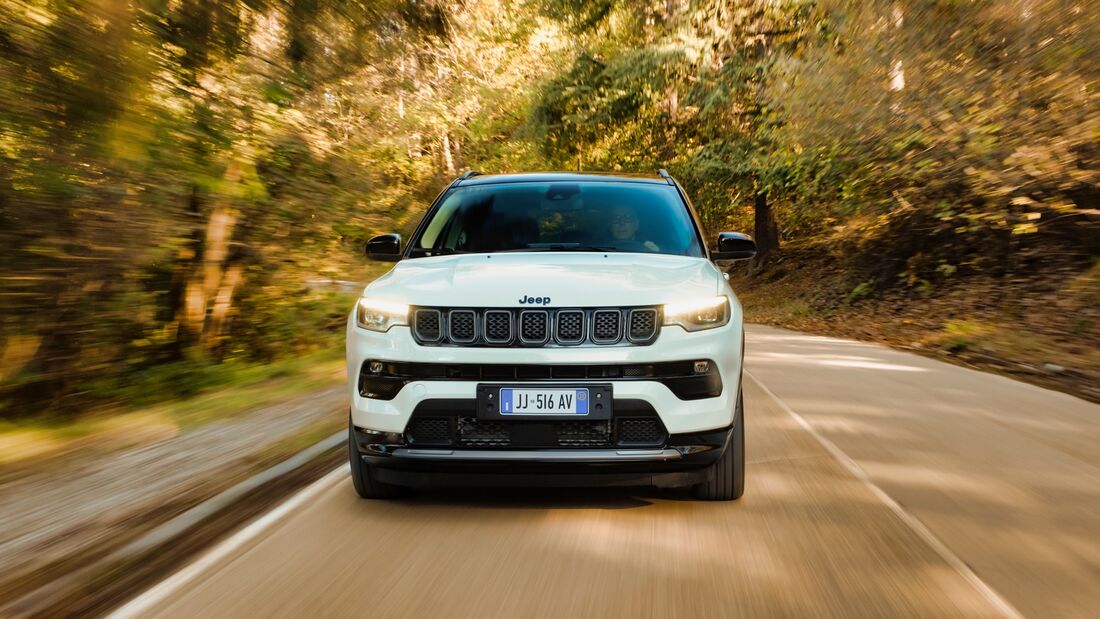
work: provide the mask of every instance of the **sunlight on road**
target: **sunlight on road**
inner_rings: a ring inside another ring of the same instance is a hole
[[[831,367],[910,372],[927,372],[928,370],[919,367],[882,362],[868,357],[792,353],[758,352],[753,355],[754,360],[765,362],[771,361],[777,363],[815,365]]]

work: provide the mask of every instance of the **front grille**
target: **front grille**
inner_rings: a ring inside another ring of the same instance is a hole
[[[491,344],[504,344],[509,343],[512,339],[512,313],[509,311],[495,310],[485,311],[485,318],[484,337],[486,341]]]
[[[593,314],[592,339],[596,344],[612,344],[618,342],[621,337],[621,312],[618,310],[598,310]]]
[[[520,312],[520,328],[519,330],[521,342],[525,344],[545,344],[549,339],[549,314],[545,311],[528,310]]]
[[[436,342],[442,340],[442,330],[441,311],[434,309],[418,309],[414,315],[414,328],[417,338],[426,342]]]
[[[635,309],[630,311],[630,318],[628,334],[628,338],[632,341],[642,341],[649,340],[655,333],[657,326],[657,313],[655,309]]]
[[[661,319],[658,307],[605,308],[521,309],[437,308],[413,308],[413,334],[418,344],[433,346],[520,346],[527,347],[550,346],[636,346],[652,344],[659,337]]]
[[[475,449],[482,448],[572,448],[651,447],[664,445],[668,435],[661,421],[656,416],[638,417],[622,417],[610,420],[591,421],[587,420],[552,421],[532,420],[485,420],[470,416],[414,416],[406,430],[406,439],[411,446],[450,446]]]
[[[451,310],[449,313],[449,337],[452,342],[459,344],[466,344],[474,342],[477,337],[477,329],[476,327],[477,317],[475,312],[471,310]]]

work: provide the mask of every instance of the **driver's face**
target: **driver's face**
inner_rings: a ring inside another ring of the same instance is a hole
[[[611,225],[612,236],[617,240],[629,240],[634,238],[639,226],[639,221],[637,216],[631,209],[615,209],[612,214]]]

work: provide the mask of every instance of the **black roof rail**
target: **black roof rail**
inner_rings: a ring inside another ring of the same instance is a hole
[[[666,180],[666,183],[670,185],[674,185],[675,181],[665,168],[661,168],[658,172],[659,175]]]
[[[474,176],[482,175],[482,173],[476,170],[468,170],[461,175],[461,176],[456,180],[460,182],[468,179]]]

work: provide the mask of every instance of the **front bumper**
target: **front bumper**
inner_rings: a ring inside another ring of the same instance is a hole
[[[742,349],[742,319],[738,305],[734,303],[734,311],[729,323],[721,328],[689,333],[678,327],[665,327],[654,344],[646,346],[620,346],[517,348],[426,347],[415,343],[408,327],[395,327],[385,334],[360,329],[349,319],[347,342],[347,365],[352,423],[358,427],[387,432],[403,433],[415,409],[428,400],[475,400],[479,383],[500,381],[454,380],[413,380],[404,384],[392,399],[365,398],[359,391],[358,379],[364,363],[369,360],[415,363],[431,362],[438,365],[500,364],[553,365],[648,364],[696,360],[710,360],[721,378],[721,392],[719,396],[690,400],[683,399],[660,381],[598,379],[591,382],[612,384],[614,399],[640,400],[651,406],[670,435],[697,433],[731,426],[741,377]],[[522,385],[529,381],[517,380],[511,384]],[[572,385],[585,381],[569,380]]]
[[[385,434],[352,427],[358,456],[371,466],[371,474],[377,481],[398,485],[422,487],[467,485],[488,486],[640,486],[677,487],[691,485],[706,481],[710,468],[731,445],[732,427],[709,432],[670,436],[665,447],[649,449],[534,449],[527,450],[420,449],[401,444],[393,445],[378,442]]]

